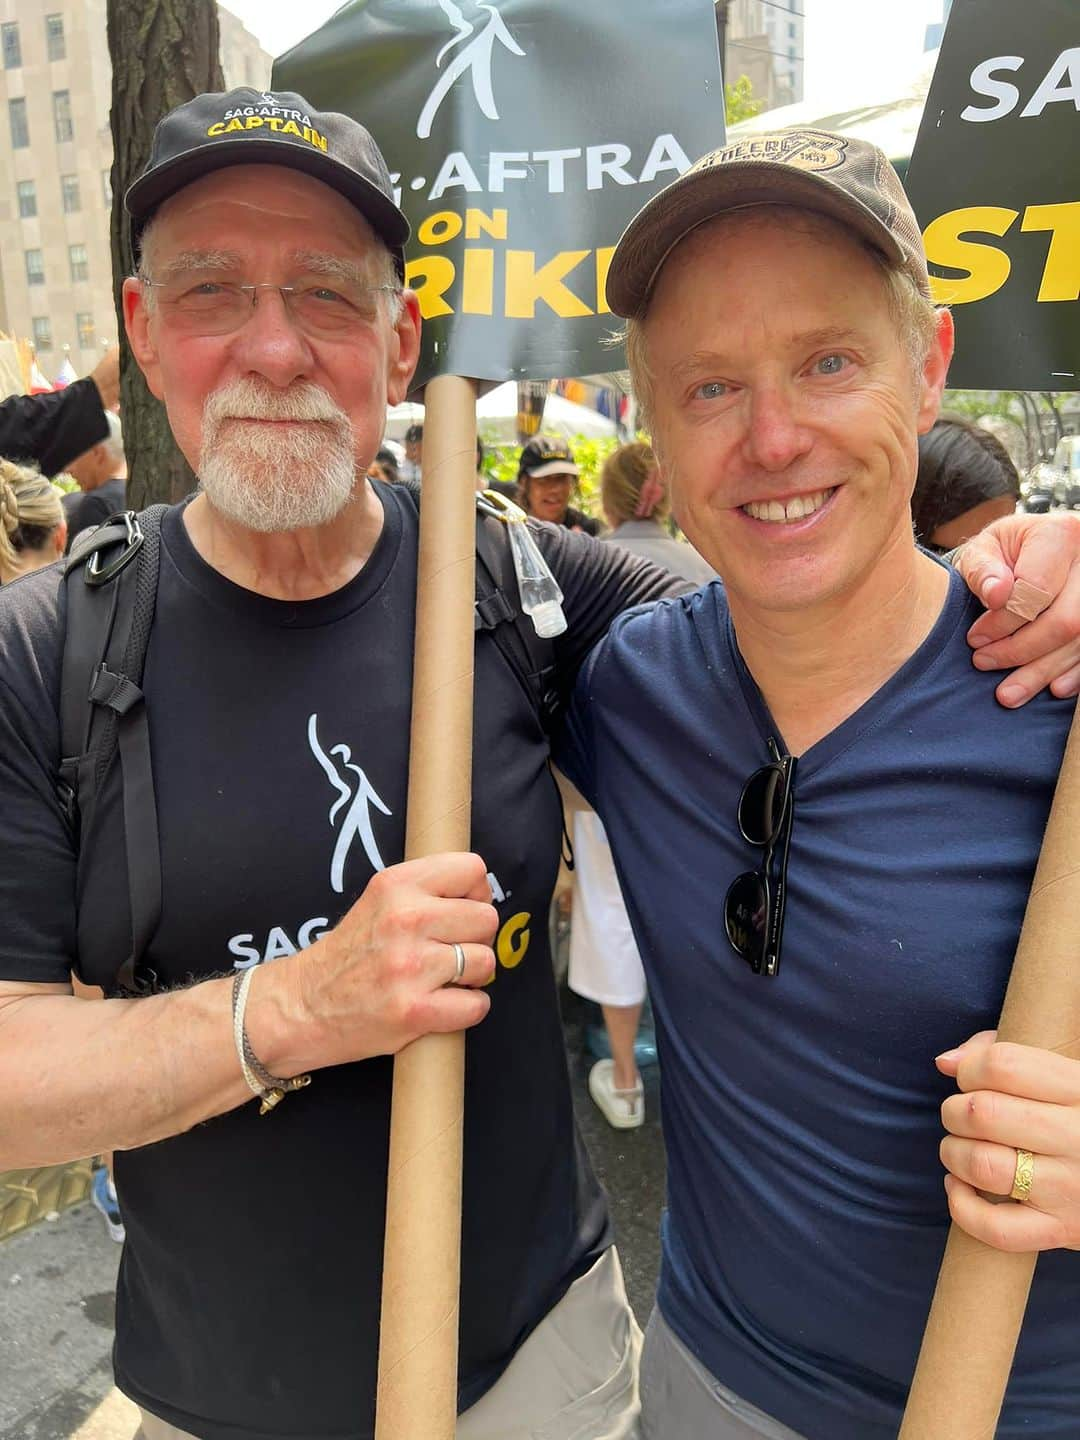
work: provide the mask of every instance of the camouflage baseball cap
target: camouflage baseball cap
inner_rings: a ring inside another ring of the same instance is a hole
[[[855,137],[815,129],[791,128],[743,139],[706,154],[686,172],[649,201],[628,226],[614,252],[606,283],[607,304],[614,313],[629,318],[643,313],[654,282],[670,251],[696,227],[727,211],[765,204],[784,204],[822,213],[849,227],[881,252],[892,265],[910,275],[923,295],[930,296],[926,257],[919,226],[895,169],[880,149]]]

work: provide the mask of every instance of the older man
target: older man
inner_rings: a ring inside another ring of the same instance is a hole
[[[469,1036],[459,1435],[625,1438],[636,1427],[638,1334],[625,1300],[605,1204],[576,1136],[545,924],[562,821],[542,728],[522,684],[486,630],[477,639],[475,854],[392,865],[403,854],[418,513],[409,492],[363,479],[382,437],[387,404],[402,400],[418,355],[418,302],[402,288],[404,221],[375,142],[356,122],[313,110],[300,96],[239,92],[199,97],[160,123],[150,164],[127,197],[140,270],[123,295],[132,349],[200,480],[201,494],[165,515],[155,616],[144,678],[160,836],[161,914],[137,973],[147,998],[118,996],[118,973],[131,950],[119,767],[113,767],[83,834],[76,905],[76,853],[55,798],[62,593],[55,573],[14,588],[0,616],[0,815],[4,844],[0,953],[0,1169],[112,1150],[127,1239],[118,1290],[117,1383],[142,1406],[147,1438],[358,1440],[372,1435],[392,1054],[420,1033],[482,1025]],[[561,581],[570,628],[555,652],[556,683],[567,688],[580,660],[618,609],[671,591],[668,576],[554,528],[538,537]],[[71,969],[115,998],[92,1004],[71,996]],[[265,1118],[251,1091],[287,1091]]]
[[[65,497],[64,507],[68,525],[68,546],[81,531],[101,524],[111,516],[125,508],[127,467],[120,418],[110,411],[105,414],[108,431],[106,437],[72,462],[67,470],[79,485],[79,491]]]
[[[932,306],[920,233],[896,175],[882,154],[857,139],[786,130],[709,154],[639,213],[616,249],[607,289],[612,310],[629,318],[629,357],[683,530],[726,582],[618,620],[580,674],[561,760],[606,824],[650,982],[661,1056],[669,1183],[661,1284],[642,1364],[643,1427],[650,1440],[886,1440],[896,1434],[950,1218],[1003,1249],[1044,1249],[999,1436],[1065,1440],[1080,1433],[1080,1255],[1080,1167],[1080,1059],[994,1043],[993,1034],[1074,704],[1043,695],[1017,717],[992,703],[990,680],[972,670],[965,635],[977,612],[954,576],[914,545],[909,510],[920,435],[935,421],[952,347],[952,316]],[[993,1206],[978,1190],[1008,1197],[1030,1151],[1035,1165],[1026,1203]]]

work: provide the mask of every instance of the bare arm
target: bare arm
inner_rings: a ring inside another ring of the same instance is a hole
[[[84,1000],[66,986],[0,981],[0,1170],[58,1163],[112,1149],[133,1149],[179,1133],[254,1098],[242,1078],[232,1038],[231,978],[207,980],[189,988],[139,999]],[[377,875],[337,928],[309,949],[261,968],[251,985],[246,1024],[253,1049],[270,1073],[285,1076],[397,1051],[423,1033],[464,1029],[484,1019],[489,997],[468,987],[486,984],[495,970],[490,944],[498,924],[481,858],[456,854],[408,862]],[[454,941],[465,949],[466,968],[461,987],[446,988],[455,971]]]

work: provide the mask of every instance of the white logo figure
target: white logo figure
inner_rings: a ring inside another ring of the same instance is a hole
[[[436,113],[455,82],[470,70],[475,98],[483,114],[490,119],[498,120],[492,81],[493,47],[497,41],[513,54],[523,58],[525,53],[513,38],[493,3],[488,0],[475,0],[476,9],[487,12],[488,18],[482,30],[474,34],[475,26],[464,15],[454,0],[437,0],[458,34],[443,46],[436,58],[436,68],[441,67],[444,56],[467,41],[438,81],[424,105],[417,124],[417,136],[422,139],[429,138]]]
[[[369,862],[376,871],[385,869],[373,831],[371,812],[372,805],[386,817],[392,814],[369,782],[363,770],[352,762],[350,747],[343,744],[333,746],[329,757],[320,746],[317,734],[317,714],[311,714],[308,724],[308,738],[311,751],[339,795],[327,813],[331,829],[343,807],[348,806],[340,826],[331,861],[330,884],[335,893],[343,894],[344,866],[355,837],[359,836]],[[330,756],[340,757],[341,771]],[[349,778],[345,772],[351,772],[355,779]]]

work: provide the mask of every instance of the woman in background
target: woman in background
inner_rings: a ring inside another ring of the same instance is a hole
[[[18,577],[49,564],[63,555],[66,541],[66,524],[59,491],[34,467],[0,459],[0,584],[6,584]]]
[[[919,468],[911,505],[916,538],[923,547],[944,554],[998,519],[1013,513],[1021,494],[1018,472],[1003,445],[989,432],[959,416],[945,414],[919,441]]]
[[[604,829],[594,811],[578,810],[573,817],[575,867],[568,982],[571,989],[601,1006],[612,1058],[596,1061],[589,1074],[589,1093],[611,1126],[620,1129],[638,1128],[645,1121],[644,1090],[635,1055],[635,1042],[646,992],[644,972],[630,926]],[[601,502],[610,531],[602,537],[698,585],[715,578],[715,572],[688,543],[675,539],[667,527],[671,501],[650,446],[641,442],[622,446],[608,457],[601,474]]]

